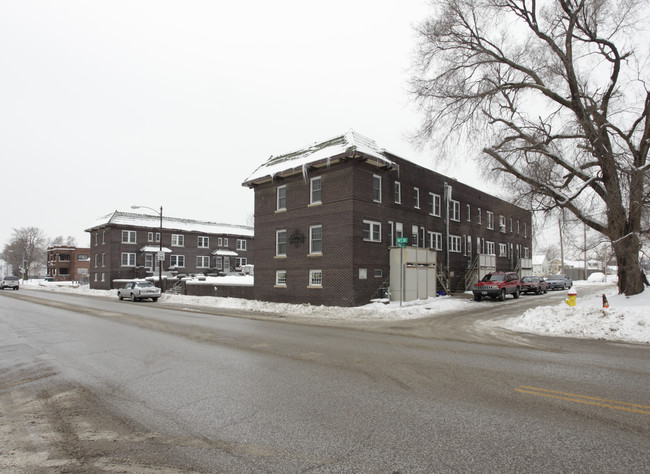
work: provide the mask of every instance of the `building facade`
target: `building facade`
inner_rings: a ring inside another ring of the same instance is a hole
[[[89,276],[90,258],[90,249],[63,245],[61,246],[52,246],[47,248],[47,276],[55,281],[88,281]]]
[[[165,276],[204,274],[225,274],[239,271],[243,265],[254,265],[254,248],[253,227],[242,226],[168,217],[162,218],[162,230],[159,216],[116,211],[101,218],[92,226],[86,230],[90,235],[90,288],[107,289],[116,288],[112,281],[158,276],[160,263]]]
[[[445,291],[463,290],[486,271],[532,271],[531,248],[531,212],[394,155],[378,147],[376,142],[353,132],[282,156],[272,157],[255,171],[243,184],[253,189],[255,194],[255,237],[256,241],[255,298],[268,301],[345,306],[362,305],[379,296],[390,283],[390,249],[407,238],[407,246],[428,248],[436,251],[439,280]]]

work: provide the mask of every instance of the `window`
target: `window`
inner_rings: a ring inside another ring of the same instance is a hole
[[[223,246],[223,238],[218,238],[218,246],[221,247]]]
[[[442,249],[442,233],[432,232],[428,231],[429,244],[429,248],[433,250],[441,251]]]
[[[105,244],[105,237],[106,231],[103,231],[102,234],[102,244]]]
[[[235,260],[235,264],[236,268],[241,268],[242,266],[247,264],[247,258],[245,257],[236,257]]]
[[[388,221],[389,233],[388,241],[390,246],[391,246],[395,245],[394,232],[394,225],[393,221]]]
[[[161,236],[160,238],[160,234],[158,231],[155,236],[155,242],[158,243],[160,242]]]
[[[526,223],[523,224],[524,230],[524,237],[527,238],[527,228]]]
[[[150,271],[152,271],[154,267],[153,260],[153,254],[151,253],[146,253],[145,256],[145,262],[144,267],[148,269]]]
[[[403,224],[401,223],[396,223],[395,226],[395,238],[397,239],[399,238],[403,238]]]
[[[222,257],[216,257],[215,260],[215,265],[217,270],[222,270],[223,268],[223,262]]]
[[[286,210],[286,185],[282,186],[277,187],[277,202],[276,209],[277,211]]]
[[[499,246],[499,256],[502,257],[507,257],[507,248],[506,244],[500,243]]]
[[[520,223],[517,219],[516,233],[519,234],[520,234]]]
[[[321,203],[321,185],[322,187],[321,177],[315,177],[310,180],[310,204],[316,204]]]
[[[397,204],[401,204],[401,183],[397,181],[394,184],[394,195],[395,203]]]
[[[275,285],[278,286],[282,287],[286,287],[287,277],[286,270],[279,270],[277,271],[276,272],[276,278]]]
[[[383,273],[382,269],[374,269],[374,277],[377,278],[381,278],[383,277]]]
[[[198,239],[198,247],[201,248],[209,248],[209,237],[203,236],[199,236]]]
[[[320,270],[310,270],[309,273],[309,286],[312,287],[322,287],[322,271]]]
[[[414,208],[419,209],[420,207],[420,197],[419,188],[415,187],[414,188]]]
[[[246,251],[247,249],[247,241],[244,239],[237,239],[236,244],[236,249],[242,251]]]
[[[530,258],[529,253],[529,249],[528,247],[524,247],[524,257],[522,258]]]
[[[173,246],[180,247],[184,246],[184,235],[180,234],[172,234],[171,239],[171,245]]]
[[[122,243],[136,243],[136,231],[131,231],[123,230],[122,233]]]
[[[210,257],[208,256],[197,256],[197,262],[196,264],[197,268],[209,268],[210,266]]]
[[[381,180],[382,182],[381,176],[377,175],[373,175],[373,201],[381,203],[382,202],[381,197]]]
[[[98,233],[95,233],[95,246],[99,245],[98,244]]]
[[[458,201],[450,200],[450,219],[454,221],[460,221],[460,202]]]
[[[437,194],[429,193],[429,214],[440,218],[441,206],[441,197]]]
[[[381,224],[378,222],[369,221],[363,220],[363,238],[365,241],[380,242],[381,240]]]
[[[89,256],[86,254],[80,254],[77,256],[77,260],[81,262],[84,262],[89,261]]]
[[[148,242],[153,242],[154,240],[154,233],[152,232],[148,232]]]
[[[453,235],[449,235],[449,250],[450,252],[459,253],[461,252],[461,237],[459,236]]]
[[[123,266],[134,267],[136,263],[135,264],[136,258],[136,254],[134,253],[122,253],[121,256],[121,265]]]
[[[499,218],[499,228],[500,232],[505,233],[506,231],[506,217],[502,215],[500,215]]]
[[[417,225],[413,225],[412,228],[412,246],[416,247],[420,246],[418,244],[418,227]]]
[[[170,266],[173,267],[185,267],[185,260],[184,255],[171,255],[170,258]]]
[[[496,255],[495,252],[495,242],[485,241],[485,246],[486,254],[489,255]]]
[[[481,225],[482,223],[482,212],[481,208],[478,208],[478,224]]]
[[[228,238],[224,238],[223,241],[223,243],[224,247],[228,247],[229,243]]]
[[[101,266],[104,267],[105,265],[105,253],[102,253],[101,256]]]
[[[99,258],[99,254],[95,254],[94,259],[94,266],[97,267],[98,267]]]
[[[322,254],[322,225],[310,226],[310,247],[309,254]]]
[[[487,211],[487,228],[491,230],[494,229],[494,213],[489,211]]]
[[[276,233],[276,256],[286,256],[287,245],[286,240],[287,236],[286,234],[286,230],[277,230]]]
[[[67,262],[71,261],[71,258],[69,254],[60,254],[59,257],[59,261],[62,262]]]
[[[466,206],[466,212],[467,216],[466,218],[469,223],[471,220],[471,206],[472,205],[468,204]]]
[[[510,218],[509,221],[510,232],[512,233],[514,231],[513,226],[513,218]]]

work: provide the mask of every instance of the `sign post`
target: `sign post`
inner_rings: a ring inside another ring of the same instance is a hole
[[[400,248],[400,307],[402,307],[402,303],[404,299],[404,273],[403,256],[403,252],[405,247],[408,242],[408,238],[397,238],[396,241],[397,246]]]

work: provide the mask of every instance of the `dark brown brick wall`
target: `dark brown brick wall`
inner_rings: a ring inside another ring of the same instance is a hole
[[[518,244],[532,252],[531,214],[527,211],[432,171],[397,157],[390,158],[400,165],[398,171],[389,171],[363,162],[353,161],[318,170],[310,170],[306,179],[302,174],[255,187],[255,233],[257,254],[255,297],[260,300],[346,306],[362,305],[378,295],[378,290],[389,276],[389,221],[403,223],[404,235],[412,245],[411,226],[416,225],[430,231],[445,234],[444,183],[452,186],[452,199],[460,202],[460,222],[450,221],[450,234],[471,238],[471,254],[475,257],[477,236],[493,242],[498,256],[499,243]],[[287,258],[275,259],[275,230],[286,229],[289,236],[296,231],[305,236],[305,243],[297,246],[288,245]],[[323,225],[323,256],[309,258],[309,225]],[[322,206],[309,206],[309,177],[322,176]],[[470,257],[464,254],[464,242],[461,253],[450,252],[450,268],[457,279],[464,272]],[[363,220],[375,221],[381,224],[381,242],[367,242],[363,240]],[[307,289],[309,269],[323,269],[323,288]],[[430,191],[442,197],[440,218],[429,215],[428,200]],[[287,185],[287,212],[276,212],[276,188]],[[373,173],[382,176],[382,203],[373,202]],[[499,214],[513,218],[513,232],[501,233],[499,229]],[[287,288],[274,288],[276,270],[287,270]],[[497,270],[512,270],[512,259],[497,257]],[[394,202],[394,184],[397,179],[401,184],[401,205]],[[493,212],[495,217],[494,230],[487,229],[487,211]],[[439,252],[439,265],[446,265],[446,243],[443,239],[443,251]],[[414,208],[414,186],[420,189],[420,208]],[[359,269],[367,269],[367,279],[359,280]],[[470,204],[471,220],[467,221],[466,204]],[[482,211],[482,224],[477,219],[479,206]],[[382,278],[374,278],[375,270],[381,270]],[[516,233],[516,220],[520,222],[520,234]],[[525,223],[528,237],[522,234]]]

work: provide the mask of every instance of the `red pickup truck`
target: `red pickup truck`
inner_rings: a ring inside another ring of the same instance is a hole
[[[484,276],[482,280],[473,285],[472,290],[475,301],[481,301],[482,297],[489,296],[493,299],[505,300],[507,294],[512,294],[515,299],[519,298],[521,290],[521,283],[518,275],[514,272],[493,272]]]

